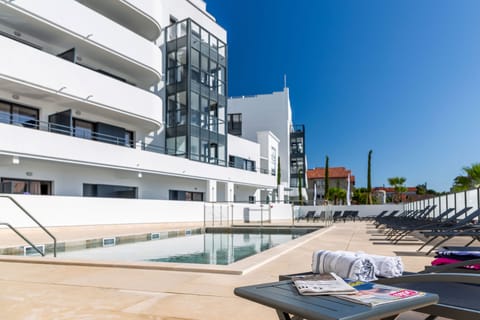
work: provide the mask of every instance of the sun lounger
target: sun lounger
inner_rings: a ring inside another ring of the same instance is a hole
[[[466,320],[475,319],[480,319],[480,305],[477,300],[480,295],[480,274],[466,273],[409,273],[400,277],[388,278],[381,278],[373,282],[395,286],[398,287],[437,294],[440,298],[438,303],[425,307],[414,310],[431,315],[425,320],[433,320],[438,316],[455,319],[462,319]],[[310,272],[290,275],[280,275],[278,280],[289,280],[292,276],[312,274]]]
[[[427,219],[415,221],[404,225],[400,225],[393,228],[392,234],[387,238],[392,241],[396,244],[406,236],[411,233],[415,231],[425,230],[429,230],[434,227],[441,226],[442,224],[446,225],[450,222],[454,222],[456,218],[467,212],[471,208],[465,208],[450,218],[447,217],[455,208],[450,208],[445,211],[441,214],[435,218],[431,219]]]
[[[452,226],[441,226],[432,228],[428,231],[422,231],[421,233],[429,239],[416,251],[421,251],[424,247],[440,237],[444,239],[432,246],[432,248],[426,253],[428,254],[439,246],[453,237],[464,236],[472,237],[472,239],[466,246],[470,245],[472,243],[476,240],[480,239],[480,226],[472,223],[477,220],[480,215],[480,209],[477,209],[459,221],[458,221]]]
[[[438,316],[455,319],[480,319],[480,305],[477,300],[480,295],[480,274],[464,273],[420,273],[416,274],[411,274],[395,278],[386,278],[377,280],[376,282],[419,291],[423,291],[438,294],[440,299],[438,303],[433,305],[418,309],[416,311],[425,313],[431,315],[426,319],[433,319]]]
[[[342,211],[335,211],[332,218],[333,220],[333,222],[336,222],[339,218],[340,220],[341,214],[342,216]]]

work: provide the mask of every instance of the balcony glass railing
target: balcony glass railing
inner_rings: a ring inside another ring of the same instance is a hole
[[[31,118],[25,119],[18,117],[12,117],[9,113],[0,112],[0,123],[4,123],[42,131],[72,136],[72,137],[107,143],[119,146],[139,149],[144,151],[175,156],[185,156],[185,154],[175,154],[175,150],[169,149],[163,146],[154,145],[143,142],[136,142],[132,139],[104,134],[92,131],[86,132],[85,128],[76,128],[71,126],[67,126],[55,123],[36,120]],[[204,155],[194,154],[196,158],[200,159],[204,162],[226,166],[226,161],[225,160],[213,157],[208,157]],[[268,174],[268,172],[261,172],[262,173]]]

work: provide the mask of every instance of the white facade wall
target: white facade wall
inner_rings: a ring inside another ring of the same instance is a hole
[[[263,162],[267,164],[265,169],[267,170],[268,174],[272,174],[274,172],[276,177],[277,171],[277,166],[279,151],[279,147],[280,141],[272,132],[268,131],[257,132],[257,141],[259,141],[260,147],[260,156]]]
[[[243,203],[230,204],[224,203],[213,204],[209,203],[185,201],[142,200],[132,199],[110,199],[79,197],[59,197],[14,195],[14,199],[43,225],[47,227],[62,226],[95,225],[120,224],[151,223],[188,222],[209,223],[213,220],[217,226],[220,220],[227,224],[230,220],[240,221],[244,219],[245,208],[249,209],[251,221],[259,221],[262,215],[265,220],[268,216],[273,220],[290,220],[292,216],[292,207],[286,204],[258,205]],[[25,227],[36,227],[37,225],[22,212],[14,203],[0,195],[0,205],[2,209],[2,222],[6,222],[18,228]]]
[[[228,134],[228,147],[229,155],[237,156],[245,159],[255,161],[257,169],[260,167],[260,144],[249,140],[243,139],[239,137]]]
[[[280,156],[281,168],[281,182],[288,187],[290,186],[289,180],[290,174],[290,131],[292,124],[292,115],[290,105],[288,88],[281,92],[275,92],[271,94],[260,95],[248,97],[232,98],[228,99],[228,113],[242,113],[242,134],[246,139],[257,140],[257,132],[262,131],[271,131],[279,140],[278,155]],[[269,122],[264,120],[269,118]]]

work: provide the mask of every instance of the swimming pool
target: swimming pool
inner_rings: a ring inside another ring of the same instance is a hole
[[[195,234],[178,237],[146,241],[120,245],[74,251],[67,251],[58,253],[58,257],[64,259],[95,260],[108,260],[138,262],[164,262],[187,263],[219,265],[227,265],[297,238],[314,230],[310,229],[298,230],[293,229],[281,230],[255,230],[247,230],[224,232],[213,232],[209,230],[201,234]]]

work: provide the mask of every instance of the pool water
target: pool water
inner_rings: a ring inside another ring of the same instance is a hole
[[[245,232],[243,233],[206,233],[180,237],[132,243],[108,247],[87,249],[78,251],[69,251],[58,253],[58,258],[77,259],[100,260],[137,261],[188,263],[222,265],[227,265],[271,248],[296,238],[307,232],[300,233],[296,232],[285,234],[259,232],[249,233]]]

